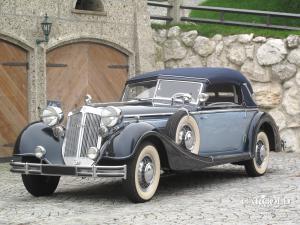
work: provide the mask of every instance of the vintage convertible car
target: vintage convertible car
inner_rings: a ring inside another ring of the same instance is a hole
[[[162,173],[167,172],[199,171],[203,168],[228,163],[233,163],[244,166],[248,175],[253,176],[261,176],[267,171],[270,150],[278,151],[282,148],[277,126],[269,114],[260,111],[252,98],[253,90],[248,80],[240,73],[231,69],[219,68],[180,68],[153,72],[134,77],[128,80],[120,102],[104,103],[93,103],[90,96],[86,97],[84,106],[68,113],[66,129],[63,124],[63,114],[61,108],[48,106],[41,114],[41,121],[30,124],[21,133],[16,142],[14,153],[20,159],[11,162],[11,172],[22,173],[22,180],[28,192],[35,196],[49,195],[54,192],[59,182],[60,176],[99,177],[116,177],[123,178],[123,186],[130,200],[134,202],[144,202],[150,200],[156,192]]]

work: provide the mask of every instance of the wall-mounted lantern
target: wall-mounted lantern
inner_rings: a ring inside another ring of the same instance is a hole
[[[47,14],[46,13],[43,21],[41,24],[42,30],[43,30],[44,38],[43,40],[38,39],[37,38],[36,43],[39,44],[43,42],[47,42],[46,43],[49,41],[49,37],[51,30],[52,24],[49,20],[49,18]]]

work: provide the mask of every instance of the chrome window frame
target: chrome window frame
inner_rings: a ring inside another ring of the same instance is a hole
[[[153,80],[149,80],[137,82],[131,83],[132,84],[143,84],[144,83],[156,81],[156,82],[159,80],[155,79],[151,79]],[[131,84],[127,84],[124,89],[123,94],[121,100],[123,102],[128,102],[128,101],[124,101],[125,94],[128,86],[129,85]],[[157,86],[157,82],[156,84],[156,85],[155,92],[156,91]],[[154,95],[155,93],[154,91]],[[130,101],[132,100],[128,100]]]
[[[156,93],[158,85],[157,85],[159,80],[170,80],[188,82],[200,83],[202,84],[202,88],[200,91],[198,95],[197,102],[197,106],[199,103],[199,94],[203,91],[204,87],[204,83],[209,83],[209,80],[205,78],[201,78],[185,76],[178,76],[162,74],[158,74],[155,78],[143,81],[141,81],[130,83],[131,84],[137,84],[146,82],[150,82],[157,81],[156,88],[154,94],[155,97]],[[127,87],[128,84],[127,83],[123,91],[123,93],[121,99],[122,102],[126,102],[128,101],[124,101],[125,94]],[[154,99],[153,97],[152,99]]]
[[[159,85],[162,80],[165,81],[171,81],[180,82],[191,83],[195,83],[200,85],[200,89],[198,94],[197,97],[196,102],[191,102],[190,104],[198,106],[200,103],[200,99],[199,97],[202,92],[204,88],[204,84],[203,82],[191,81],[184,80],[170,79],[158,79],[152,102],[153,105],[155,105],[154,101],[155,99],[162,100],[171,100],[171,98],[163,97],[155,97],[157,96],[157,92]],[[166,105],[168,105],[167,103]]]

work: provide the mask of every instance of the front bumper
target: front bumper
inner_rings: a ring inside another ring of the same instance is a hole
[[[58,176],[69,176],[88,177],[92,177],[96,178],[101,177],[114,177],[126,179],[127,175],[127,169],[126,165],[118,166],[73,166],[57,165],[47,164],[35,163],[31,163],[15,162],[13,161],[10,163],[11,167],[10,172],[32,175]]]

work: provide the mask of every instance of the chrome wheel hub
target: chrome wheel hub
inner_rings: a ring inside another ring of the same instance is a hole
[[[141,187],[143,190],[147,190],[148,188],[153,182],[155,174],[155,167],[154,162],[149,156],[145,156],[139,163],[138,176],[139,183]]]
[[[261,166],[263,163],[266,157],[266,151],[265,146],[263,142],[259,140],[256,145],[256,161],[259,166]]]
[[[145,167],[144,176],[146,183],[150,184],[152,182],[154,175],[154,170],[153,165],[152,163],[148,163]]]
[[[193,150],[195,142],[195,136],[193,131],[192,128],[186,125],[182,129],[179,133],[179,140],[184,147],[191,151]]]

